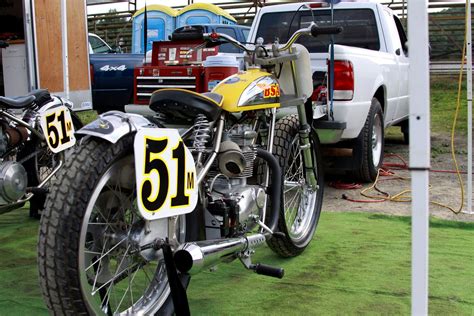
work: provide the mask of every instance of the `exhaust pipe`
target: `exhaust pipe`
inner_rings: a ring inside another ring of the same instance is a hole
[[[242,252],[259,245],[265,242],[265,236],[262,234],[256,234],[245,237],[217,240],[211,240],[186,243],[179,247],[179,249],[175,252],[174,257],[176,268],[182,273],[187,273],[191,275],[194,275],[225,260],[231,260],[235,259],[235,255]]]

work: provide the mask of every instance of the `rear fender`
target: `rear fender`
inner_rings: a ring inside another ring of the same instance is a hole
[[[140,115],[128,113],[124,113],[119,111],[109,111],[99,116],[99,118],[88,124],[76,132],[76,135],[86,135],[100,138],[114,144],[125,135],[135,132],[143,128],[155,127],[156,125],[144,117]]]

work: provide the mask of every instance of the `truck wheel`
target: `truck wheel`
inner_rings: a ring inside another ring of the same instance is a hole
[[[375,180],[378,170],[382,164],[384,152],[384,122],[382,108],[378,99],[373,98],[369,112],[364,126],[358,137],[353,144],[353,156],[354,160],[353,174],[356,179],[363,182],[371,182]]]
[[[405,144],[409,144],[409,120],[407,119],[401,123],[401,131],[403,134],[403,143]]]

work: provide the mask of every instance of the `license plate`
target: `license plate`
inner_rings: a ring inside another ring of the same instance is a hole
[[[198,199],[197,176],[193,156],[182,140],[177,130],[171,129],[145,128],[138,131],[135,137],[134,146],[138,209],[143,217],[148,220],[152,220],[189,213],[195,209]]]
[[[42,113],[41,116],[40,123],[47,143],[50,149],[53,153],[58,153],[75,145],[76,141],[74,134],[74,128],[70,112],[68,108],[64,106],[60,106],[48,110]]]

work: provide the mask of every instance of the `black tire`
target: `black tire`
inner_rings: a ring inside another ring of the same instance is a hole
[[[305,181],[304,171],[300,174],[299,169],[304,170],[303,160],[299,151],[299,121],[297,115],[290,115],[284,117],[277,122],[275,126],[275,133],[273,149],[273,154],[278,160],[282,169],[284,179],[283,188],[283,199],[280,214],[278,228],[283,235],[276,235],[267,241],[268,246],[276,253],[283,257],[293,257],[301,254],[311,241],[316,229],[319,219],[322,205],[324,185],[323,175],[322,160],[320,149],[319,139],[316,133],[312,133],[310,137],[318,187],[316,192],[311,191]],[[305,208],[304,212],[300,209],[301,197],[297,197],[299,188],[309,196],[308,200],[310,205]],[[295,198],[298,208],[293,221],[291,219],[293,214],[288,212],[292,209],[287,207],[292,205]],[[293,188],[287,189],[289,182],[299,182],[294,180],[298,174],[301,184],[292,184]],[[298,225],[295,224],[299,215],[300,220]],[[292,225],[287,222],[292,221]]]
[[[27,142],[17,155],[17,160],[20,160],[36,152],[41,147],[41,151],[37,154],[22,163],[27,173],[28,187],[37,187],[43,180],[54,168],[57,164],[59,160],[58,154],[53,154],[48,148],[47,144],[42,142],[36,137]],[[30,199],[29,203],[30,207],[29,212],[29,217],[38,219],[41,217],[41,213],[44,208],[47,193],[37,193]],[[73,124],[75,130],[82,128],[83,124],[77,115],[71,111],[71,116]]]
[[[119,258],[128,258],[125,277],[121,276],[111,291],[107,282],[118,279],[118,267],[113,276],[113,267],[114,251],[106,256],[102,255],[106,249],[108,254],[112,247],[107,243],[113,243],[117,228],[128,237],[141,224],[144,232],[147,228],[144,223],[134,211],[135,183],[134,178],[133,135],[128,135],[119,140],[115,145],[102,140],[94,139],[84,140],[80,147],[74,148],[74,152],[51,186],[41,221],[38,245],[38,261],[40,282],[44,299],[50,311],[58,315],[101,314],[106,312],[100,309],[101,303],[94,300],[112,297],[112,292],[120,287],[122,280],[130,280],[131,274],[144,271],[146,267],[156,263],[157,267],[151,277],[145,278],[141,276],[138,282],[145,283],[150,279],[150,284],[145,285],[144,292],[135,292],[135,299],[138,293],[147,293],[159,292],[160,306],[151,306],[149,312],[165,315],[171,314],[173,310],[171,297],[167,291],[167,282],[162,282],[166,272],[161,265],[162,260],[152,259],[140,265],[143,252],[131,253],[119,246],[116,251],[124,251],[123,256],[119,254],[115,260],[119,263]],[[107,305],[110,310],[115,311],[111,298]],[[89,287],[99,293],[95,297],[88,291]],[[103,249],[101,253],[95,252],[97,245]],[[89,273],[95,273],[95,283]],[[103,280],[108,274],[113,278]],[[186,236],[187,240],[196,236]],[[157,281],[160,276],[160,283],[151,283]],[[97,289],[105,284],[102,290]],[[99,310],[93,308],[94,303]],[[122,266],[121,261],[117,266]]]
[[[381,106],[380,101],[373,97],[369,112],[363,128],[358,137],[353,143],[353,158],[354,163],[353,168],[353,173],[355,180],[363,182],[373,182],[377,175],[378,169],[382,166],[384,151],[384,123],[382,107]]]
[[[403,135],[403,143],[408,145],[409,143],[409,123],[408,119],[401,123],[401,131]]]

